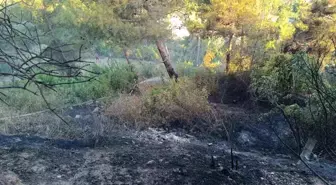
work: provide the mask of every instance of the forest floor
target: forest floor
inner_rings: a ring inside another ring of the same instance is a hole
[[[234,135],[235,145],[233,153],[238,163],[237,169],[231,169],[230,143],[218,137],[202,137],[179,130],[166,131],[161,129],[146,129],[141,131],[129,129],[116,129],[107,137],[101,139],[93,144],[83,140],[69,140],[42,138],[37,136],[15,135],[0,135],[0,185],[26,184],[31,185],[104,185],[115,184],[172,185],[192,184],[203,185],[232,184],[246,184],[257,185],[268,184],[279,185],[290,184],[294,185],[315,184],[323,184],[313,173],[302,164],[298,164],[298,159],[285,150],[274,135],[265,127],[261,124],[251,123],[237,127]],[[332,184],[336,184],[336,163],[320,159],[307,162],[315,171]],[[74,116],[79,113],[88,114],[89,111],[85,112],[85,106],[77,109],[72,109],[69,115]],[[279,127],[280,131],[286,130]]]

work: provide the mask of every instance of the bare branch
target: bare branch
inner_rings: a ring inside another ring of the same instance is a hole
[[[6,90],[12,89],[23,90],[36,95],[40,95],[49,109],[59,117],[62,121],[67,122],[62,118],[52,109],[45,96],[43,90],[45,88],[56,91],[56,86],[68,84],[82,83],[90,81],[95,78],[95,73],[87,69],[87,68],[91,62],[84,61],[81,56],[82,46],[78,49],[78,53],[72,49],[73,44],[65,44],[58,41],[53,43],[53,45],[44,45],[41,41],[41,37],[48,34],[43,33],[32,23],[28,21],[23,21],[22,15],[13,15],[9,9],[17,4],[11,4],[1,3],[0,6],[0,64],[10,69],[6,71],[0,71],[0,77],[11,77],[20,82],[13,84],[15,83],[1,82],[0,85],[0,101],[6,103],[7,92]],[[41,80],[41,76],[47,76],[61,79],[51,83]],[[77,56],[68,60],[64,56],[65,53],[69,53]],[[62,59],[56,57],[60,54]]]

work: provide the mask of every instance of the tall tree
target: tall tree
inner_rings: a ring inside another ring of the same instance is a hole
[[[299,4],[296,6],[301,8],[303,3],[301,0],[288,2],[279,0],[225,0],[186,0],[188,11],[191,12],[188,21],[188,27],[191,32],[203,32],[203,36],[214,36],[219,35],[226,39],[227,47],[225,59],[226,63],[226,71],[229,71],[230,63],[232,59],[233,50],[237,37],[240,41],[239,46],[240,55],[244,54],[245,43],[254,40],[255,43],[262,41],[270,46],[275,47],[276,41],[281,41],[291,39],[297,29],[305,29],[304,25],[299,17],[303,14],[301,10],[293,11],[293,4]]]
[[[103,31],[105,39],[106,38],[112,43],[116,44],[124,48],[126,59],[127,57],[127,49],[139,43],[143,40],[150,40],[155,41],[160,55],[170,77],[177,79],[178,75],[172,66],[168,51],[165,45],[165,39],[171,37],[171,31],[169,28],[169,23],[167,16],[173,13],[179,7],[180,1],[176,0],[128,0],[118,1],[101,0],[94,3],[89,4],[91,11],[91,16],[87,16],[87,20],[92,26],[97,26]]]
[[[234,37],[242,37],[246,35],[249,27],[253,27],[257,24],[255,23],[260,20],[260,10],[256,7],[260,6],[256,0],[242,0],[238,1],[232,0],[227,1],[219,0],[212,0],[210,1],[204,1],[194,5],[197,15],[199,19],[194,19],[198,24],[189,20],[189,28],[198,30],[203,28],[205,35],[209,35],[212,36],[216,35],[220,35],[227,38],[227,42],[228,48],[226,52],[226,72],[230,64]],[[196,26],[201,24],[205,26]]]

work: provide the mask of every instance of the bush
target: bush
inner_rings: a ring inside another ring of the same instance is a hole
[[[213,71],[210,71],[204,68],[199,68],[196,72],[194,78],[193,76],[193,80],[197,86],[197,87],[201,88],[205,87],[209,93],[210,94],[218,92],[219,88],[218,84],[220,77],[224,74],[222,73],[217,73]]]
[[[67,96],[67,100],[74,102],[75,99],[80,99],[80,101],[92,99],[96,99],[102,97],[111,95],[118,92],[126,92],[130,91],[136,82],[137,78],[136,72],[132,71],[131,67],[126,64],[116,64],[108,67],[101,67],[97,65],[94,65],[92,70],[95,72],[101,74],[97,78],[89,82],[85,83],[75,84],[71,84],[67,86],[63,86],[62,89]]]
[[[228,73],[232,74],[240,72],[249,71],[251,70],[252,61],[251,57],[244,56],[240,56],[240,54],[236,53],[234,57],[232,59],[229,65],[229,69]]]
[[[176,70],[180,77],[181,76],[185,76],[192,77],[196,75],[197,71],[199,68],[200,67],[195,67],[192,61],[186,61],[182,62],[179,62],[176,66]]]
[[[157,114],[158,117],[162,117],[164,119],[161,121],[168,120],[172,121],[175,120],[185,120],[189,121],[198,116],[202,117],[206,115],[210,110],[210,106],[208,102],[208,96],[209,94],[206,87],[201,87],[199,86],[191,80],[186,78],[181,78],[177,84],[173,82],[166,87],[154,88],[150,94],[145,97],[145,107],[149,114]]]
[[[154,88],[142,97],[134,96],[122,96],[108,108],[107,113],[108,115],[117,116],[128,121],[135,123],[141,123],[146,125],[150,123],[153,124],[166,124],[178,120],[190,123],[193,119],[200,118],[204,119],[209,117],[211,109],[208,99],[209,94],[205,87],[199,87],[192,79],[186,78],[180,78],[178,83],[172,81],[169,85]]]
[[[137,81],[137,74],[134,72],[132,67],[126,64],[117,64],[119,65],[111,66],[103,71],[104,72],[100,78],[98,79],[107,84],[110,88],[110,90],[112,90],[116,92],[120,92],[129,91],[134,85]]]
[[[304,53],[298,53],[294,55],[279,55],[274,57],[259,69],[254,70],[253,77],[252,89],[258,100],[264,99],[273,104],[275,113],[283,115],[291,130],[294,138],[298,147],[298,152],[303,149],[304,143],[308,137],[316,138],[319,143],[317,150],[327,153],[336,150],[335,140],[336,126],[335,122],[336,114],[336,88],[332,81],[332,78],[327,78],[323,68],[324,59]]]
[[[279,98],[284,96],[293,90],[293,83],[292,72],[293,68],[292,61],[292,56],[290,55],[281,54],[273,57],[259,66],[256,66],[252,72],[252,81],[251,88],[256,97],[260,99],[265,99],[271,101],[271,103],[278,102]]]

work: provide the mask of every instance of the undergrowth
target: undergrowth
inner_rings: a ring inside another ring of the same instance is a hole
[[[48,76],[40,76],[38,80],[51,84],[56,84],[62,82],[70,83],[64,85],[58,86],[53,90],[47,88],[43,88],[43,93],[47,101],[53,108],[62,107],[71,104],[79,103],[87,100],[96,99],[107,96],[112,96],[121,92],[129,92],[137,81],[137,75],[127,64],[115,64],[108,66],[100,66],[96,65],[92,66],[92,70],[99,75],[95,78],[88,82],[78,83],[73,83],[77,79],[70,81],[69,79],[59,78]],[[48,108],[45,102],[41,96],[32,93],[24,90],[17,90],[11,89],[6,92],[12,95],[7,97],[6,102],[9,106],[3,104],[0,109],[4,109],[2,116],[4,117],[11,111],[25,113],[42,110]],[[30,89],[38,94],[39,90],[32,85]],[[23,82],[17,81],[13,83],[25,83]]]
[[[154,87],[149,91],[141,96],[136,96],[122,95],[107,109],[106,114],[110,116],[116,116],[130,123],[136,124],[138,126],[151,126],[155,125],[160,126],[178,120],[183,120],[186,124],[190,123],[193,119],[202,118],[210,118],[211,112],[211,107],[208,98],[209,92],[206,86],[199,86],[194,79],[185,77],[179,79],[178,83],[172,81],[166,85]]]

